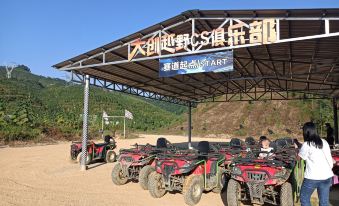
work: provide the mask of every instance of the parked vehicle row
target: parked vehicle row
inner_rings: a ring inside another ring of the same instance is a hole
[[[211,191],[219,194],[223,189],[226,189],[227,199],[229,206],[238,205],[242,202],[246,202],[258,204],[268,203],[278,205],[293,205],[293,201],[294,197],[292,187],[294,183],[293,172],[297,162],[297,152],[293,145],[293,141],[289,139],[281,139],[273,142],[274,152],[267,154],[265,158],[258,158],[260,153],[263,153],[257,143],[250,140],[244,141],[234,138],[228,143],[223,144],[219,143],[210,143],[207,141],[200,141],[196,149],[180,149],[163,138],[159,138],[155,146],[149,145],[135,145],[130,149],[122,149],[117,162],[112,171],[112,180],[114,184],[119,185],[125,184],[130,180],[138,180],[142,189],[148,189],[151,196],[155,198],[160,198],[168,192],[182,192],[184,201],[188,205],[194,205],[199,202],[204,191]]]
[[[117,156],[114,150],[116,147],[116,141],[110,136],[108,135],[104,137],[104,142],[102,143],[97,144],[92,141],[88,141],[87,144],[87,155],[85,163],[87,165],[96,160],[103,160],[108,163],[111,163],[116,161]],[[82,154],[83,153],[82,148],[82,142],[72,142],[70,150],[70,160],[75,163],[80,163]]]
[[[332,156],[333,158],[336,162],[333,168],[333,171],[335,175],[339,176],[339,148],[336,148],[332,150]]]
[[[298,201],[305,163],[297,158],[298,151],[292,138],[281,138],[269,143],[269,150],[261,148],[262,145],[251,137],[247,138],[243,141],[234,137],[230,142],[220,143],[200,141],[195,149],[181,148],[164,138],[158,138],[155,145],[148,144],[144,145],[134,144],[130,149],[120,149],[118,159],[115,153],[116,143],[110,136],[106,136],[104,143],[98,144],[87,142],[87,164],[95,160],[103,160],[107,162],[118,161],[113,167],[111,175],[114,185],[123,185],[129,182],[138,182],[143,190],[149,190],[150,195],[155,198],[161,198],[168,192],[181,192],[186,204],[192,206],[199,202],[204,191],[218,193],[224,191],[228,206],[237,206],[243,204],[265,204],[289,206]],[[82,151],[82,142],[73,142],[70,151],[72,161],[80,162]],[[332,149],[333,159],[337,162],[333,168],[334,174],[339,175],[339,149]]]

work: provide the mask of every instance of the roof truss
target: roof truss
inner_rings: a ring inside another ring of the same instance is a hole
[[[87,74],[91,75],[91,84],[107,89],[188,106],[191,101],[197,103],[214,100],[220,96],[227,96],[221,101],[251,101],[262,100],[268,97],[272,99],[295,99],[303,97],[308,98],[321,98],[339,96],[339,28],[339,10],[325,10],[313,15],[316,11],[303,10],[287,12],[282,15],[279,9],[279,16],[270,11],[252,11],[254,15],[250,15],[250,11],[242,11],[236,12],[226,11],[220,16],[221,11],[195,11],[187,12],[127,37],[56,65],[59,70],[72,71],[73,81],[78,82],[83,82],[83,75]],[[242,22],[248,27],[249,22],[271,18],[276,19],[277,41],[273,43],[263,45],[258,43],[254,44],[232,45],[221,47],[205,47],[191,45],[179,53],[173,54],[164,52],[151,56],[144,56],[137,52],[132,60],[128,60],[128,56],[131,52],[133,42],[138,38],[145,41],[149,38],[175,33],[179,34],[186,33],[193,34],[225,27]],[[217,74],[211,73],[193,74],[162,78],[158,76],[159,59],[177,56],[196,54],[234,49],[234,72]],[[291,95],[296,93],[301,94],[313,94],[304,96]],[[309,12],[313,14],[303,15]],[[214,12],[219,14],[214,16]]]

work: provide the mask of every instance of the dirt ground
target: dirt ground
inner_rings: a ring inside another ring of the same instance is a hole
[[[87,171],[81,172],[78,164],[73,164],[69,162],[69,142],[62,142],[55,145],[38,146],[15,148],[0,148],[0,205],[23,205],[27,206],[34,205],[106,205],[114,206],[115,205],[146,206],[162,206],[185,205],[182,195],[179,193],[167,193],[163,198],[157,199],[152,198],[148,191],[142,190],[138,184],[131,182],[122,186],[115,186],[111,181],[110,173],[114,164],[95,163],[91,165]],[[211,205],[220,206],[225,205],[224,200],[225,194],[215,194],[211,192],[202,194],[202,198],[198,206],[204,206]],[[153,135],[147,135],[142,138],[125,140],[117,140],[118,148],[126,148],[135,143],[143,144],[148,142],[155,144],[157,136]],[[176,136],[165,136],[172,142],[182,142],[186,141],[186,137]],[[338,186],[333,192],[332,196],[339,196]],[[215,141],[227,141],[224,139],[212,139]],[[200,138],[193,138],[193,141],[200,141]]]

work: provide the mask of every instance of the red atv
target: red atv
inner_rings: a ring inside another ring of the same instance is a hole
[[[116,161],[116,154],[113,150],[116,148],[116,144],[115,139],[108,135],[104,137],[104,143],[97,144],[92,141],[87,142],[87,152],[86,165],[90,164],[91,161],[98,160],[103,160],[109,163]],[[82,151],[82,142],[72,142],[70,152],[70,157],[72,161],[80,163],[81,159]]]
[[[236,157],[242,156],[245,152],[246,153],[247,150],[250,146],[250,148],[257,147],[257,145],[251,143],[245,142],[237,138],[232,138],[229,144],[229,145],[228,149],[227,146],[224,151],[226,156],[226,162],[228,165],[231,164],[232,160]]]
[[[250,136],[251,137],[247,137],[245,140],[245,143],[248,149],[249,148],[257,148],[261,146],[257,143],[260,143],[256,141],[255,140],[254,138]]]
[[[332,153],[332,157],[336,162],[333,168],[333,171],[335,175],[339,176],[339,149],[334,149],[330,152]]]
[[[243,201],[249,202],[253,204],[262,204],[267,203],[275,205],[290,206],[294,205],[294,199],[292,187],[294,183],[293,171],[297,162],[297,153],[292,144],[285,139],[275,140],[275,149],[274,153],[270,152],[263,152],[259,150],[252,150],[247,152],[246,156],[234,158],[231,167],[232,169],[231,174],[231,178],[228,183],[227,190],[227,200],[228,206],[238,206]],[[262,159],[258,158],[260,153],[266,153],[266,157]]]
[[[126,184],[128,180],[136,181],[138,180],[141,187],[146,191],[148,187],[148,177],[150,173],[154,171],[154,161],[156,154],[161,153],[171,153],[177,149],[168,141],[164,138],[158,138],[156,146],[153,146],[149,144],[141,145],[135,144],[133,149],[121,149],[119,157],[118,162],[113,168],[111,176],[112,176],[112,180],[115,185],[121,185]]]
[[[210,142],[204,141],[198,143],[198,151],[192,150],[179,150],[175,153],[171,154],[162,153],[157,155],[157,157],[155,165],[156,171],[152,172],[149,177],[148,186],[149,191],[152,197],[159,198],[163,196],[168,191],[181,191],[184,197],[185,203],[189,205],[194,205],[199,202],[203,191],[208,191],[213,190],[219,192],[222,187],[222,175],[224,172],[223,168],[224,156],[214,152],[210,152],[209,143]]]
[[[225,160],[224,158],[223,166],[222,166],[225,170],[226,171],[225,175],[227,175],[225,180],[229,179],[229,173],[230,175],[229,167],[233,159],[234,158],[240,156],[244,153],[245,153],[247,148],[246,145],[248,145],[248,143],[241,140],[237,138],[232,138],[230,142],[225,144],[215,143],[210,144],[214,151],[215,151],[219,153],[224,156]]]

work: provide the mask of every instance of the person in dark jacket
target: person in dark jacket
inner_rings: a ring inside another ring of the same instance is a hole
[[[331,148],[333,147],[334,143],[334,131],[330,124],[331,123],[326,123],[325,126],[326,124],[326,128],[327,134],[326,139]]]

